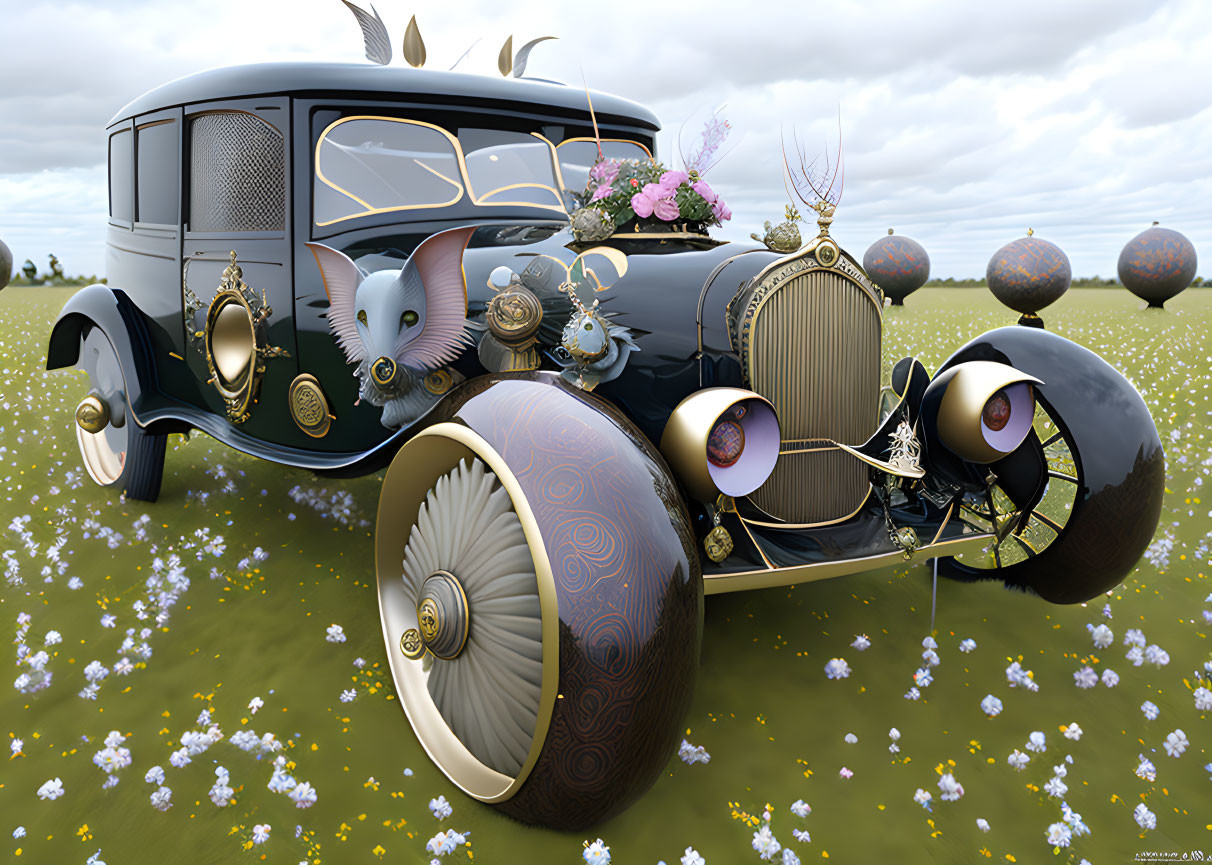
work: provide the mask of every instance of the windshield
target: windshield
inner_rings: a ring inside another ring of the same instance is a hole
[[[476,206],[524,206],[554,211],[566,216],[563,190],[579,192],[585,188],[589,169],[597,159],[597,141],[586,138],[569,139],[557,147],[539,134],[479,128],[459,128],[457,137],[445,129],[421,121],[383,117],[357,116],[338,119],[320,134],[315,153],[314,218],[317,227],[375,213],[446,207],[467,197]],[[648,150],[635,142],[603,139],[602,152],[608,158],[650,158]]]

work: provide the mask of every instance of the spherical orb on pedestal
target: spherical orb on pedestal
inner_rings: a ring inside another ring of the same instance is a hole
[[[893,305],[903,305],[904,299],[928,281],[930,270],[930,261],[925,249],[916,241],[907,237],[894,235],[890,228],[888,234],[874,243],[866,251],[863,258],[863,266],[868,275],[891,300]]]
[[[1014,240],[1000,248],[991,258],[987,266],[986,277],[990,290],[1001,303],[1023,315],[1024,323],[1038,323],[1037,312],[1057,300],[1066,292],[1072,280],[1070,263],[1064,252],[1055,244],[1034,236],[1029,230],[1028,236]]]
[[[12,272],[13,260],[11,252],[4,242],[0,239],[0,290],[7,286],[11,278]]]
[[[1164,303],[1184,290],[1193,280],[1197,267],[1197,253],[1191,241],[1179,232],[1155,224],[1131,239],[1121,251],[1118,261],[1118,274],[1121,281],[1130,292],[1147,302],[1150,308],[1163,308]]]

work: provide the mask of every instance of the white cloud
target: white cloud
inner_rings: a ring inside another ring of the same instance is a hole
[[[613,92],[651,106],[666,123],[659,144],[665,158],[675,157],[674,138],[683,120],[725,103],[739,143],[709,178],[731,203],[735,217],[722,236],[740,240],[783,209],[779,127],[789,140],[793,128],[811,152],[835,142],[841,106],[847,189],[833,231],[856,257],[891,226],[925,244],[937,276],[980,275],[994,250],[1031,227],[1066,250],[1078,275],[1113,275],[1120,246],[1154,219],[1186,233],[1200,250],[1212,250],[1212,109],[1212,6],[1196,0],[1152,4],[1126,0],[896,3],[783,4],[775,17],[727,3],[667,4],[616,2],[609,7],[475,0],[458,4],[421,0],[404,7],[384,0],[378,4],[398,51],[408,14],[416,13],[433,67],[446,68],[480,37],[459,70],[491,72],[504,37],[513,32],[516,44],[543,34],[561,37],[534,50],[528,73]],[[71,273],[103,270],[104,124],[123,104],[154,85],[216,65],[286,59],[363,60],[357,24],[338,0],[200,0],[193,2],[35,2],[5,12],[6,50],[0,56],[0,117],[0,232],[19,262],[57,253]],[[1208,251],[1200,270],[1212,274]]]

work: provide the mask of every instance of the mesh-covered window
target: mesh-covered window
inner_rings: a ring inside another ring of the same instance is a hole
[[[242,112],[215,112],[196,117],[191,123],[191,184],[189,229],[196,232],[281,231],[285,228],[284,151],[283,136],[277,128],[254,115]]]

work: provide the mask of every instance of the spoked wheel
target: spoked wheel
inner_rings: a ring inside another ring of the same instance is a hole
[[[534,766],[543,745],[556,696],[558,672],[558,620],[551,572],[535,520],[517,484],[502,464],[494,468],[466,445],[448,438],[422,435],[410,442],[407,465],[392,464],[381,493],[376,549],[381,619],[396,687],[413,729],[430,757],[466,794],[495,804],[512,798]],[[400,557],[401,526],[408,540]]]
[[[961,506],[960,517],[994,536],[983,553],[956,556],[956,561],[976,571],[1000,571],[995,577],[1014,583],[1015,573],[1005,570],[1019,566],[1030,567],[1030,561],[1060,539],[1072,514],[1077,492],[1081,484],[1080,470],[1070,439],[1041,403],[1037,402],[1033,428],[1041,443],[1048,468],[1047,486],[1042,496],[1029,513],[1024,514],[998,484],[993,484],[984,493],[966,496]],[[995,576],[992,572],[973,576]]]
[[[166,436],[149,434],[135,423],[127,403],[125,383],[118,357],[109,340],[100,328],[91,325],[83,332],[77,366],[88,373],[89,392],[78,405],[75,414],[76,435],[84,467],[94,482],[101,486],[117,489],[133,499],[153,501],[157,498],[162,480]]]

